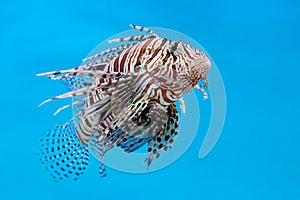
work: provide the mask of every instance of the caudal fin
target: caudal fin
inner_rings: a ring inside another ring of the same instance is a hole
[[[41,147],[39,155],[40,164],[46,167],[54,181],[59,181],[64,179],[69,178],[76,180],[83,174],[86,169],[88,165],[89,158],[88,149],[83,145],[79,141],[76,136],[75,124],[71,123],[66,125],[57,125],[52,129],[45,133],[41,140]]]

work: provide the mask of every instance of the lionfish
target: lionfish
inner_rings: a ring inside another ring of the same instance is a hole
[[[103,51],[84,59],[84,64],[75,68],[38,74],[36,76],[46,76],[53,80],[62,80],[72,91],[46,100],[42,104],[53,100],[72,97],[74,102],[58,109],[55,114],[68,107],[77,108],[72,120],[63,125],[59,125],[47,132],[41,140],[40,163],[46,166],[54,180],[61,180],[69,177],[77,180],[85,171],[89,160],[89,153],[95,155],[100,162],[100,176],[106,176],[105,168],[102,159],[106,152],[116,146],[129,153],[134,151],[147,144],[147,156],[145,161],[148,168],[154,159],[158,158],[161,153],[171,148],[178,133],[179,117],[175,102],[179,101],[183,115],[185,111],[183,95],[194,88],[199,89],[206,99],[208,95],[198,82],[204,82],[204,87],[208,87],[207,75],[210,69],[211,64],[210,60],[204,52],[180,41],[172,41],[166,38],[161,38],[153,30],[140,26],[130,25],[133,29],[137,29],[145,34],[113,39],[108,42],[120,44],[120,45]]]

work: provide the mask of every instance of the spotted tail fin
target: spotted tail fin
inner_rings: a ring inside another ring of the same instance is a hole
[[[77,138],[74,124],[70,123],[65,126],[61,125],[56,125],[55,129],[52,129],[45,133],[41,140],[41,147],[39,155],[40,164],[46,167],[54,181],[59,181],[64,179],[69,178],[76,180],[83,174],[88,165],[89,157],[88,151],[86,147],[79,142]]]

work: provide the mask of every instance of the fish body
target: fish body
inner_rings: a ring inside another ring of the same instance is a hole
[[[196,84],[200,81],[205,81],[205,87],[208,83],[206,76],[210,69],[210,60],[203,52],[180,41],[173,41],[157,36],[152,30],[142,27],[132,25],[133,28],[145,31],[150,35],[133,36],[114,39],[109,42],[122,43],[128,43],[103,51],[83,60],[88,63],[72,69],[38,74],[42,76],[47,76],[52,79],[64,81],[73,90],[45,101],[46,102],[57,99],[71,97],[76,99],[73,103],[59,109],[58,112],[70,106],[74,107],[76,111],[74,118],[73,126],[59,126],[57,132],[67,132],[72,138],[77,137],[75,149],[81,149],[85,159],[88,151],[92,151],[97,157],[100,162],[100,174],[105,177],[105,169],[101,159],[108,151],[116,146],[121,148],[130,153],[147,144],[148,154],[146,160],[148,168],[153,160],[158,158],[162,151],[170,149],[178,133],[179,117],[175,103],[179,100],[181,104],[181,108],[184,109],[183,94],[195,88],[199,89],[207,96],[203,88]],[[42,147],[42,161],[51,171],[54,176],[63,179],[69,175],[58,176],[56,172],[61,171],[60,165],[52,165],[52,155]],[[43,143],[47,147],[60,146],[60,139],[53,143]],[[51,140],[57,137],[51,130]],[[81,172],[74,175],[80,176]],[[68,149],[66,154],[72,151]]]

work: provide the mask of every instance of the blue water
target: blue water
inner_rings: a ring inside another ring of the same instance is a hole
[[[227,1],[143,1],[64,1],[0,1],[1,85],[1,94],[0,191],[1,199],[125,199],[255,199],[300,199],[300,153],[299,102],[300,8],[299,1],[260,0],[246,1],[231,0]],[[114,34],[129,29],[129,23],[174,29],[192,37],[205,47],[216,63],[223,77],[227,94],[227,118],[221,137],[213,151],[203,161],[198,158],[199,148],[204,136],[200,133],[190,148],[177,162],[162,170],[148,174],[128,174],[108,169],[109,176],[101,180],[98,175],[98,163],[92,159],[86,175],[76,182],[68,181],[57,183],[49,181],[49,176],[44,169],[36,165],[40,135],[54,124],[66,121],[70,116],[70,112],[65,112],[54,118],[52,114],[57,107],[69,101],[56,102],[37,108],[39,103],[49,97],[64,92],[62,85],[44,78],[37,78],[33,74],[51,70],[76,66],[99,42]]]

